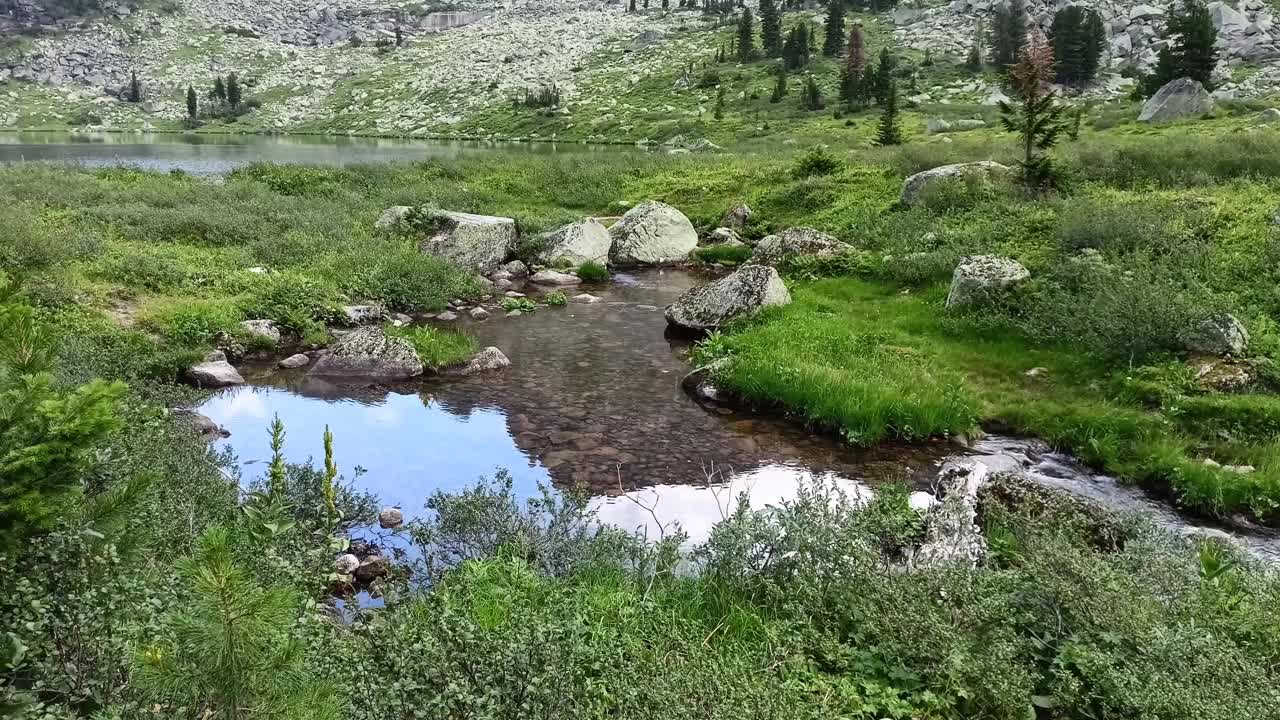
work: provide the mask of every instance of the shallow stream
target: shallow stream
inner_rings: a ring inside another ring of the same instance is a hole
[[[658,524],[678,522],[696,542],[732,507],[736,494],[749,489],[753,506],[761,507],[793,497],[800,482],[820,476],[854,492],[864,492],[888,480],[902,480],[928,491],[944,461],[960,454],[1019,464],[1029,476],[1116,507],[1148,514],[1157,522],[1189,532],[1223,532],[1194,524],[1164,505],[1028,441],[991,436],[971,449],[940,441],[915,447],[891,444],[859,451],[782,419],[701,406],[686,395],[679,382],[688,371],[688,341],[668,336],[661,308],[706,278],[681,269],[615,275],[612,284],[582,286],[602,302],[544,308],[515,318],[496,310],[483,322],[464,318],[450,324],[503,351],[512,362],[506,370],[461,378],[434,377],[388,385],[346,385],[264,365],[241,368],[249,384],[215,394],[199,410],[232,433],[227,440],[248,478],[258,476],[269,457],[267,425],[278,414],[288,431],[286,454],[295,461],[321,457],[324,426],[333,428],[338,465],[348,478],[360,467],[359,485],[414,516],[434,489],[457,490],[505,468],[521,495],[533,495],[541,482],[560,488],[585,486],[596,496],[601,518],[629,529],[642,528],[656,534]],[[1280,560],[1280,539],[1264,533],[1241,536],[1255,552]]]

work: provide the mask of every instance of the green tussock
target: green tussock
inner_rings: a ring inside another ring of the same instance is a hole
[[[462,333],[422,326],[400,328],[386,327],[387,334],[405,339],[412,344],[424,366],[429,369],[440,369],[464,363],[474,355],[478,348],[476,340],[472,337]]]

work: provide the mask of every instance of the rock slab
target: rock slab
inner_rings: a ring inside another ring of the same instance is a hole
[[[506,258],[517,236],[515,221],[509,218],[445,211],[431,211],[430,222],[434,223],[433,232],[419,242],[419,249],[422,253],[434,256],[468,270],[479,273],[488,273],[498,268]]]
[[[1030,273],[1024,266],[1012,259],[999,256],[977,255],[965,257],[955,269],[946,304],[946,308],[952,308],[980,304],[988,301],[1000,293],[1030,278]]]
[[[820,257],[828,257],[852,250],[851,246],[830,235],[808,227],[795,227],[786,230],[779,234],[767,236],[758,242],[750,260],[751,264],[776,265],[788,257],[796,255],[810,255]]]
[[[1189,117],[1200,117],[1212,111],[1214,107],[1213,99],[1200,82],[1187,78],[1179,78],[1168,83],[1159,89],[1144,105],[1138,117],[1139,122],[1149,123],[1166,122]]]
[[[225,360],[215,360],[198,363],[186,371],[186,379],[198,387],[205,388],[218,388],[243,384],[244,380],[235,368]]]
[[[538,255],[538,261],[546,265],[569,264],[575,266],[590,262],[604,264],[608,262],[613,240],[607,228],[594,218],[586,218],[580,221],[565,225],[545,235],[543,249]]]
[[[991,161],[968,162],[941,166],[911,175],[904,181],[900,196],[900,204],[910,207],[919,203],[928,189],[937,183],[957,179],[965,180],[969,179],[988,182],[1007,175],[1010,169],[1002,164]]]

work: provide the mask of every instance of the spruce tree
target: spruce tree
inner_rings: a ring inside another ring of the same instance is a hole
[[[780,10],[774,0],[760,0],[759,9],[762,38],[762,47],[767,57],[777,57],[782,54],[783,46],[783,40]]]
[[[213,87],[210,93],[210,98],[216,100],[220,103],[225,103],[227,98],[226,88],[222,77],[218,75],[215,79]]]
[[[1097,76],[1102,57],[1108,45],[1106,28],[1101,15],[1095,10],[1090,9],[1086,16],[1084,31],[1084,56],[1081,63],[1081,72],[1086,82],[1092,82]]]
[[[893,76],[896,69],[896,59],[888,48],[883,48],[880,54],[878,66],[872,75],[873,80],[870,87],[871,95],[875,98],[876,102],[881,104],[885,103],[891,85],[894,85],[894,91],[896,94],[896,87],[893,80]]]
[[[669,0],[662,0],[662,8],[665,12],[669,10]]]
[[[395,45],[397,47],[401,47],[403,43],[403,34],[401,26],[397,24],[394,29]]]
[[[794,70],[804,67],[808,64],[810,55],[809,44],[809,38],[805,22],[794,27],[788,34],[783,51],[783,58],[788,70]]]
[[[186,102],[188,117],[193,119],[197,117],[198,111],[198,103],[196,93],[193,87],[189,85],[186,92]]]
[[[815,79],[812,75],[808,75],[802,97],[802,106],[805,110],[814,111],[823,109],[825,104],[823,98],[820,88]]]
[[[876,143],[882,146],[898,145],[902,143],[902,137],[898,122],[897,92],[896,81],[890,79],[884,91],[884,98],[882,102],[882,113],[877,130]]]
[[[822,54],[828,57],[834,57],[838,55],[844,50],[845,36],[845,12],[842,0],[830,0],[825,27],[825,33]]]
[[[1181,0],[1180,6],[1173,8],[1166,32],[1179,36],[1173,52],[1177,75],[1167,80],[1185,77],[1198,81],[1207,88],[1211,86],[1211,76],[1216,63],[1217,53],[1215,46],[1217,35],[1210,13],[1203,0]]]
[[[226,96],[227,102],[233,111],[238,108],[242,100],[241,89],[236,73],[233,72],[228,75],[226,85]]]
[[[1105,32],[1100,16],[1096,11],[1079,6],[1069,6],[1055,13],[1051,27],[1052,47],[1056,61],[1055,76],[1059,83],[1081,86],[1091,82],[1096,76],[1099,62],[1105,43]]]
[[[785,63],[778,63],[776,70],[776,81],[770,99],[770,103],[778,103],[787,95],[787,75]]]
[[[1055,64],[1052,50],[1045,38],[1038,32],[1033,32],[1020,52],[1018,62],[1010,68],[1009,77],[1018,98],[1016,106],[1000,101],[1001,122],[1005,129],[1019,136],[1024,158],[1019,163],[1024,183],[1029,189],[1043,190],[1053,186],[1056,174],[1048,153],[1061,134],[1068,129],[1062,117],[1063,109],[1056,101],[1051,85]]]
[[[754,19],[750,8],[744,8],[739,19],[737,34],[738,55],[739,59],[745,62],[750,60],[754,53]]]
[[[864,40],[860,25],[855,25],[850,31],[847,45],[845,61],[840,80],[839,98],[851,109],[857,104],[861,94],[861,84],[866,64]]]
[[[971,72],[976,73],[981,72],[983,67],[982,54],[982,49],[985,43],[984,39],[983,24],[981,18],[976,22],[973,42],[969,50],[966,60],[966,68]]]
[[[992,64],[1003,70],[1017,61],[1018,53],[1025,42],[1027,19],[1024,0],[1009,0],[1007,4],[997,6],[993,20],[992,45]]]
[[[131,73],[130,85],[127,96],[128,101],[134,103],[140,102],[141,98],[141,85],[138,79],[135,71]]]
[[[716,104],[713,113],[714,119],[719,120],[723,119],[725,100],[725,87],[723,83],[718,86]]]

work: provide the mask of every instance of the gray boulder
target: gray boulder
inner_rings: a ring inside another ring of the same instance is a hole
[[[715,229],[708,235],[707,239],[710,243],[717,244],[730,244],[743,245],[738,235],[732,228],[723,226]]]
[[[529,274],[529,268],[525,263],[519,260],[513,260],[502,265],[498,272],[504,272],[508,273],[507,278],[518,277],[524,276]]]
[[[404,525],[404,516],[401,508],[391,507],[386,507],[381,510],[378,517],[380,527],[384,529],[395,529]]]
[[[1190,351],[1215,355],[1241,355],[1247,350],[1249,339],[1248,331],[1234,315],[1227,313],[1215,313],[1184,333],[1182,339],[1184,346]]]
[[[472,272],[487,273],[497,269],[506,257],[516,239],[515,221],[509,218],[444,211],[432,211],[430,218],[433,232],[419,242],[419,249],[422,253],[434,256]]]
[[[186,380],[200,388],[218,388],[243,384],[244,380],[235,368],[225,360],[213,360],[199,363],[189,368],[185,374]]]
[[[796,227],[785,230],[781,234],[766,236],[756,244],[750,263],[762,265],[776,265],[788,257],[798,255],[810,255],[820,257],[831,257],[853,249],[852,246],[837,239],[830,235],[808,227]]]
[[[727,211],[722,217],[720,221],[720,226],[736,230],[742,230],[748,223],[754,214],[753,210],[744,203],[737,203]]]
[[[571,274],[558,272],[553,270],[541,270],[530,277],[530,282],[534,284],[551,285],[571,285],[578,284],[582,281],[576,276]]]
[[[350,553],[346,553],[338,556],[335,560],[334,567],[336,573],[343,575],[351,575],[360,566],[360,559],[355,555]]]
[[[971,179],[988,182],[1004,177],[1010,172],[1008,167],[992,161],[979,161],[941,166],[912,175],[905,179],[901,192],[900,201],[903,206],[913,206],[920,202],[926,190],[937,183],[956,179],[967,180]]]
[[[608,229],[594,218],[586,218],[580,221],[564,225],[545,236],[543,249],[538,255],[538,261],[546,265],[566,263],[576,266],[588,262],[607,264],[612,241]]]
[[[209,417],[197,412],[189,410],[178,410],[174,412],[174,417],[186,421],[202,440],[209,442],[222,438],[229,437],[230,433]]]
[[[392,206],[383,211],[377,221],[375,221],[375,228],[383,230],[388,230],[396,228],[402,224],[413,208],[406,206]]]
[[[380,327],[366,326],[348,333],[335,342],[330,351],[319,359],[309,372],[314,375],[381,378],[386,379],[399,379],[412,377],[422,374],[424,367],[412,345],[402,338],[387,336]]]
[[[946,303],[946,307],[951,308],[979,304],[988,300],[1017,284],[1029,279],[1030,273],[1024,266],[1012,259],[998,256],[980,255],[964,257],[955,270]]]
[[[290,356],[279,361],[278,366],[283,369],[295,369],[304,367],[310,363],[310,359],[306,354],[299,353]]]
[[[679,210],[658,201],[644,201],[625,213],[622,217],[609,231],[613,242],[610,253],[610,261],[617,265],[660,265],[684,262],[697,245],[698,236],[691,222]]]
[[[789,292],[774,268],[760,265],[745,266],[732,274],[709,284],[691,289],[680,296],[666,311],[665,316],[670,325],[692,330],[703,331],[711,330],[734,318],[755,313],[762,307],[788,304],[792,301]]]
[[[483,349],[464,365],[446,369],[443,374],[458,376],[467,376],[489,371],[501,369],[510,365],[510,360],[496,347],[490,346]]]
[[[362,305],[346,305],[342,309],[348,324],[353,325],[362,325],[380,321],[384,315],[384,311],[381,306],[374,304],[366,304]]]
[[[1166,122],[1189,117],[1200,117],[1214,110],[1213,99],[1200,82],[1187,78],[1179,78],[1168,83],[1159,89],[1144,105],[1138,118],[1139,122],[1149,123]]]
[[[1280,121],[1280,108],[1268,108],[1260,113],[1257,119],[1258,124],[1268,124]]]
[[[266,319],[245,320],[239,324],[246,332],[250,336],[268,341],[273,345],[278,345],[281,339],[281,332],[275,325],[273,321]]]

